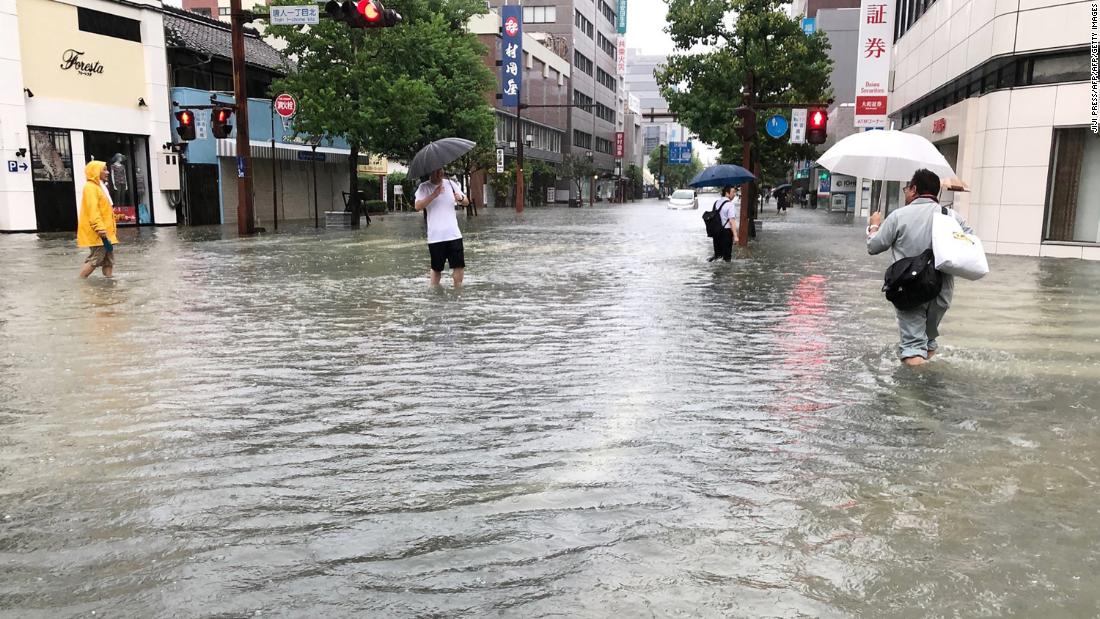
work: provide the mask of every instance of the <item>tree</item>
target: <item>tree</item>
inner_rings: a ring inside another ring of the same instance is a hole
[[[627,169],[625,177],[626,176],[630,190],[631,199],[636,199],[642,195],[643,187],[643,177],[642,170],[635,164],[630,164]]]
[[[272,86],[297,96],[299,105],[294,127],[298,135],[343,137],[350,149],[348,172],[354,226],[358,224],[358,155],[365,151],[407,160],[427,142],[443,137],[463,137],[484,144],[492,144],[493,112],[483,96],[495,87],[495,79],[482,61],[485,47],[460,27],[476,14],[485,12],[485,5],[475,0],[390,0],[385,5],[400,12],[405,20],[396,27],[366,30],[349,28],[345,23],[325,19],[313,26],[270,26],[268,33],[287,42],[285,53],[296,59],[297,69]],[[276,0],[275,4],[297,4],[299,0]]]
[[[561,166],[561,177],[571,180],[576,185],[578,198],[583,194],[583,184],[593,177],[596,173],[596,169],[592,161],[583,155],[568,154],[563,157],[563,162]]]
[[[705,142],[714,144],[722,150],[722,161],[741,164],[742,139],[734,122],[738,117],[736,109],[744,104],[742,90],[749,68],[754,74],[754,99],[758,101],[784,103],[825,101],[830,94],[829,79],[832,63],[825,52],[830,48],[824,33],[805,34],[798,23],[786,13],[781,0],[669,0],[668,31],[680,52],[669,57],[666,65],[656,71],[657,80],[671,111]],[[788,161],[815,158],[814,145],[790,145],[788,138],[773,139],[764,132],[766,117],[786,110],[758,110],[756,144],[764,178],[784,179]],[[710,50],[698,54],[686,51],[703,45]],[[732,24],[723,18],[732,12],[737,15]]]
[[[650,152],[647,166],[650,172],[659,180],[662,170],[665,177],[665,182],[659,185],[664,189],[675,189],[684,187],[704,168],[698,156],[693,153],[691,163],[687,164],[671,164],[666,161],[662,162],[662,147],[658,146]],[[667,157],[667,146],[663,151]]]

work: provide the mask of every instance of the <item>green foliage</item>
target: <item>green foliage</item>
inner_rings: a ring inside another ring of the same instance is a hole
[[[823,32],[805,36],[798,22],[788,16],[781,0],[667,0],[669,5],[667,30],[681,53],[672,55],[656,75],[662,94],[681,121],[705,142],[714,144],[721,148],[723,161],[741,164],[742,139],[738,133],[737,108],[744,104],[742,91],[748,68],[754,72],[754,96],[756,101],[787,103],[826,101],[831,94],[828,80],[833,65],[826,53],[830,46]],[[783,179],[789,160],[815,158],[814,145],[790,145],[787,138],[773,139],[764,132],[765,120],[772,115],[786,110],[757,110],[757,151],[765,179]],[[700,54],[685,52],[697,46],[706,46],[709,50]],[[732,23],[724,17],[732,14],[736,16]]]
[[[394,28],[364,30],[349,29],[344,23],[326,19],[313,26],[270,26],[268,33],[287,42],[285,53],[296,59],[297,69],[273,87],[293,94],[300,102],[294,125],[299,134],[342,136],[356,149],[406,160],[428,141],[454,135],[491,145],[494,119],[492,110],[483,95],[494,88],[495,80],[481,59],[485,50],[475,37],[452,24],[465,24],[472,15],[485,12],[484,4],[474,0],[390,0],[385,5],[400,12],[405,20]],[[299,4],[299,0],[274,0],[274,5]]]
[[[661,187],[667,189],[676,189],[686,187],[689,181],[704,169],[699,157],[693,153],[691,164],[668,164],[667,159],[668,154],[666,146],[664,153],[663,173],[666,179],[665,183],[660,183]],[[649,155],[647,166],[654,177],[659,179],[662,172],[662,148],[658,145]]]
[[[406,174],[402,172],[393,172],[388,175],[389,195],[391,200],[394,200],[396,195],[393,188],[399,185],[403,188],[403,196],[406,201],[412,201],[417,185],[416,179],[408,178]]]
[[[560,168],[560,176],[570,180],[574,183],[577,189],[578,195],[582,194],[582,186],[597,172],[593,162],[583,155],[579,155],[570,154],[564,156],[562,164]]]
[[[631,189],[631,196],[635,198],[640,197],[643,192],[644,177],[641,169],[635,163],[628,166],[625,175]]]
[[[363,202],[364,209],[369,213],[385,213],[387,210],[387,202],[382,200],[367,200]]]

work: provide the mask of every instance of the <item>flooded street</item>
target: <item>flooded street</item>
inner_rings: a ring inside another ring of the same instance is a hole
[[[75,278],[85,253],[67,238],[3,234],[0,245],[0,617],[415,617],[1094,616],[1100,610],[1100,262],[992,256],[985,280],[960,283],[943,325],[941,357],[915,372],[896,362],[894,312],[878,290],[888,257],[867,257],[861,227],[843,216],[805,210],[767,214],[759,239],[730,264],[704,262],[711,252],[698,211],[668,211],[657,201],[592,209],[532,209],[464,219],[466,287],[429,290],[421,217],[391,214],[364,231],[293,231],[242,240],[222,230],[165,228],[123,232],[114,280]]]

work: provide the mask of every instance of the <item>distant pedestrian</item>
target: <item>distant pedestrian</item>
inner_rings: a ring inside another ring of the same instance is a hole
[[[738,190],[731,186],[724,186],[721,192],[721,196],[715,203],[713,208],[717,211],[724,232],[716,233],[712,238],[714,253],[707,261],[711,262],[720,258],[727,262],[731,262],[733,246],[738,240],[736,213],[740,210],[740,200],[737,196]]]
[[[90,248],[90,252],[79,274],[81,278],[88,278],[97,268],[101,268],[104,277],[112,278],[114,262],[114,245],[118,244],[116,224],[111,201],[105,184],[109,176],[106,162],[92,160],[85,167],[86,182],[83,189],[77,233],[77,246]]]
[[[894,261],[919,255],[931,248],[933,216],[942,209],[936,198],[940,188],[940,178],[926,168],[915,171],[911,181],[904,188],[906,205],[890,213],[884,222],[879,211],[871,215],[867,232],[867,247],[870,254],[878,254],[890,249]],[[939,325],[950,305],[953,295],[953,276],[942,272],[942,287],[937,298],[909,310],[895,309],[900,335],[899,356],[904,364],[911,366],[921,365],[934,356],[938,348]],[[962,228],[969,234],[972,230],[961,216],[954,213]]]
[[[456,183],[444,178],[443,169],[437,169],[431,173],[429,180],[421,183],[416,191],[414,207],[417,211],[424,211],[426,215],[428,248],[430,256],[430,282],[432,286],[439,285],[444,265],[447,262],[452,270],[454,284],[459,287],[463,281],[465,264],[463,242],[456,215],[456,205],[467,205],[468,200]]]
[[[788,193],[788,189],[783,189],[779,191],[777,198],[777,213],[785,212],[788,208],[790,203],[790,199]]]

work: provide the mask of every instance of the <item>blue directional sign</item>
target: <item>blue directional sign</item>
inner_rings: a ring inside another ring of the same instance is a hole
[[[816,18],[812,18],[806,17],[801,20],[801,25],[803,32],[807,35],[813,35],[816,31]]]
[[[522,70],[521,65],[523,57],[522,43],[523,39],[522,26],[523,21],[522,6],[517,4],[501,6],[501,90],[502,95],[501,102],[503,107],[520,107],[520,93],[522,82]]]
[[[789,125],[787,119],[781,115],[774,115],[766,121],[766,132],[773,138],[779,138],[786,134]]]
[[[692,160],[692,149],[691,142],[670,142],[668,152],[668,162],[671,164],[689,164]]]
[[[9,173],[14,173],[18,171],[18,163],[14,160],[8,160],[7,163]]]

